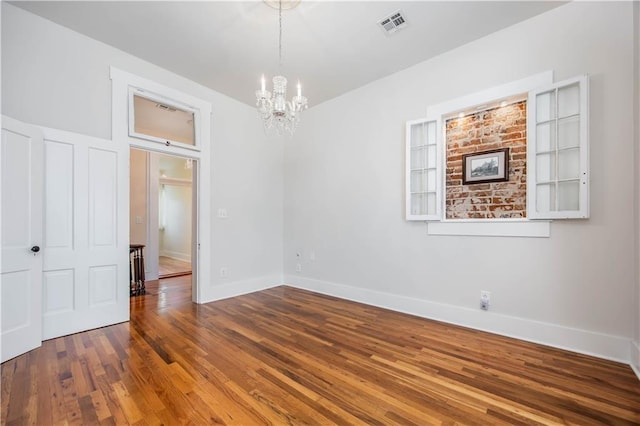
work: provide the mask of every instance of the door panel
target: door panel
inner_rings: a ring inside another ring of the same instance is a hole
[[[47,184],[45,219],[46,226],[57,226],[56,230],[47,230],[46,249],[44,255],[44,311],[43,338],[47,339],[129,320],[128,214],[127,197],[128,175],[128,149],[122,150],[111,141],[50,129],[43,129],[46,158],[45,180]]]
[[[44,218],[45,222],[44,233],[45,246],[49,248],[65,249],[73,249],[73,223],[74,217],[73,212],[74,200],[73,188],[74,166],[74,147],[70,144],[47,141],[44,146],[45,154],[45,169],[50,176],[55,170],[56,174],[55,179],[45,179],[45,213]]]
[[[74,269],[63,269],[65,270],[47,271],[43,273],[43,315],[59,314],[66,312],[74,311],[75,291]]]
[[[117,190],[117,153],[100,149],[89,148],[89,208],[90,242],[91,249],[104,248],[102,247],[112,248],[116,246]]]
[[[35,128],[3,116],[2,126],[1,219],[2,244],[1,251],[1,276],[0,307],[2,311],[1,318],[1,362],[5,361],[41,345],[42,327],[41,295],[42,291],[42,257],[40,253],[34,253],[30,250],[32,246],[40,246],[42,242],[42,176],[43,144],[41,132]]]

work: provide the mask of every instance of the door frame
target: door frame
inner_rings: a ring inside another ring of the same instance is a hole
[[[192,190],[196,208],[194,212],[195,219],[193,223],[194,232],[192,260],[193,279],[192,284],[192,301],[196,303],[204,303],[203,283],[211,282],[211,263],[212,256],[211,223],[206,219],[211,217],[211,103],[155,82],[112,67],[109,72],[112,82],[112,139],[114,143],[127,144],[126,161],[129,166],[129,148],[135,148],[193,159],[197,165],[194,169],[194,185]],[[129,136],[129,93],[131,88],[148,91],[198,111],[197,136],[199,149],[189,149],[169,144],[165,145],[160,143]],[[128,210],[130,193],[127,186],[127,192],[120,201],[126,204]],[[128,233],[128,220],[125,225]]]

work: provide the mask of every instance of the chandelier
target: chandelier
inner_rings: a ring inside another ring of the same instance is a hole
[[[263,122],[264,129],[266,134],[273,129],[278,135],[282,135],[285,130],[291,134],[293,134],[300,120],[300,115],[303,110],[307,108],[307,98],[302,95],[300,81],[297,85],[297,95],[292,97],[291,101],[287,101],[286,97],[287,85],[287,79],[281,75],[273,76],[273,94],[266,90],[266,84],[264,74],[261,79],[261,86],[260,90],[256,90],[256,104],[259,115]],[[283,7],[282,0],[278,0],[279,22],[279,68],[282,68],[282,11]],[[268,5],[272,6],[273,0],[264,0]],[[293,7],[298,4],[296,1]]]

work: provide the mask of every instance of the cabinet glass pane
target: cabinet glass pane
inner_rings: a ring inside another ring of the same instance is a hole
[[[537,152],[546,152],[550,151],[555,150],[555,121],[536,125],[536,148]]]
[[[555,106],[556,105],[555,98],[555,91],[551,91],[536,95],[536,117],[537,123],[550,120],[556,117]]]
[[[411,147],[421,146],[425,144],[425,140],[426,136],[425,131],[425,125],[423,123],[412,125],[411,130]]]
[[[565,211],[567,210],[572,211],[576,211],[580,209],[579,203],[580,193],[580,181],[570,181],[568,182],[558,182],[558,210]]]
[[[558,108],[559,112],[558,114],[559,118],[575,115],[579,113],[580,103],[580,94],[579,87],[578,83],[572,85],[563,87],[558,90]]]
[[[424,147],[418,147],[412,148],[411,153],[411,169],[420,169],[425,168],[426,162],[427,148],[423,146]]]
[[[574,149],[564,150],[558,152],[558,179],[580,179],[580,150],[577,148],[572,148]]]
[[[426,189],[426,171],[412,171],[411,174],[411,189],[410,187],[411,192],[424,192]]]
[[[428,144],[435,145],[436,143],[436,122],[428,122],[430,123],[426,123],[427,129],[427,138],[426,143]]]
[[[555,176],[556,164],[556,157],[555,153],[549,153],[545,154],[538,154],[536,157],[536,182],[545,182],[553,180],[557,177]]]
[[[554,182],[549,184],[540,184],[536,186],[536,208],[538,212],[542,212],[555,211],[555,186]]]
[[[580,121],[579,117],[573,117],[569,118],[562,119],[558,121],[558,139],[559,148],[564,148],[579,147],[580,138],[580,131],[579,127]]]
[[[428,173],[427,180],[427,190],[430,191],[436,191],[436,171],[435,169],[431,169],[426,172]]]
[[[436,146],[434,145],[430,145],[429,147],[428,145],[427,162],[427,167],[430,168],[435,168],[436,166]]]
[[[411,214],[416,215],[421,215],[426,214],[427,210],[426,205],[426,194],[421,193],[419,194],[411,194]]]
[[[431,192],[427,194],[427,213],[433,216],[436,212],[436,194],[435,192]]]

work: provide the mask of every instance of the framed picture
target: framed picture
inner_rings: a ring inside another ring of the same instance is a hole
[[[462,160],[462,181],[463,185],[494,182],[501,182],[509,180],[509,148],[494,150],[477,153],[463,155]]]

